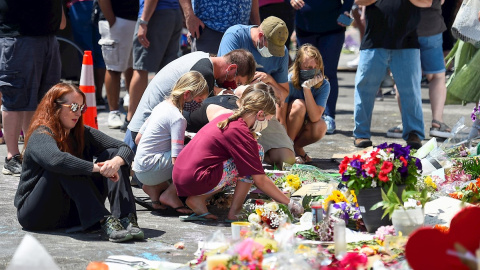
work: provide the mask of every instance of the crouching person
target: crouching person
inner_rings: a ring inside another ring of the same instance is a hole
[[[18,220],[24,229],[35,231],[75,227],[85,230],[100,225],[105,238],[113,242],[121,242],[133,239],[143,239],[144,233],[138,226],[134,198],[129,182],[129,167],[133,159],[133,152],[127,145],[83,124],[83,113],[87,110],[85,94],[71,84],[59,83],[51,88],[40,102],[26,135],[23,153],[23,168],[14,202],[17,212]],[[105,201],[108,196],[110,206],[110,212],[105,207]],[[92,161],[97,156],[96,163]]]

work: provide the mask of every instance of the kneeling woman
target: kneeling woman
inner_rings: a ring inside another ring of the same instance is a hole
[[[327,128],[326,124],[322,117],[330,91],[330,85],[328,81],[324,79],[324,67],[322,58],[317,48],[310,44],[304,44],[298,50],[296,59],[290,70],[289,79],[289,94],[286,100],[288,104],[287,109],[286,123],[288,136],[293,140],[296,158],[296,163],[300,163],[310,162],[311,158],[305,152],[304,147],[320,140],[326,134]]]
[[[100,224],[106,239],[115,242],[120,242],[132,239],[143,239],[143,232],[138,226],[134,198],[129,182],[129,167],[133,159],[133,152],[127,145],[83,124],[83,113],[86,109],[86,96],[76,86],[59,82],[49,90],[38,106],[29,129],[26,135],[23,156],[23,168],[14,202],[17,209],[18,222],[27,230],[45,230],[74,227],[84,230]],[[108,196],[111,213],[105,208],[105,201]],[[92,161],[97,156],[96,163]]]
[[[289,205],[290,209],[297,214],[303,211],[301,205],[287,198],[264,173],[259,152],[263,152],[261,146],[256,142],[255,132],[259,132],[266,128],[269,120],[275,115],[275,100],[272,95],[262,90],[253,90],[248,93],[244,93],[239,105],[239,109],[232,113],[220,115],[204,126],[184,148],[177,158],[173,171],[173,180],[179,196],[187,197],[186,204],[194,211],[193,215],[180,217],[184,221],[212,219],[218,219],[215,215],[209,213],[205,201],[214,194],[222,190],[225,186],[236,184],[231,207],[227,219],[236,220],[251,186],[253,182],[261,190],[277,202]]]

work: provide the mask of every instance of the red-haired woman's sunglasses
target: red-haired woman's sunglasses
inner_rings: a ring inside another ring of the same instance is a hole
[[[86,112],[87,108],[86,104],[80,105],[77,103],[73,103],[71,104],[59,104],[65,107],[69,107],[72,112],[77,112],[80,108],[80,110],[82,114]]]

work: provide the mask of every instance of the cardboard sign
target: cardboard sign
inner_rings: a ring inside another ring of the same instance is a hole
[[[321,196],[319,195],[327,196],[334,190],[335,190],[338,185],[338,183],[330,182],[332,183],[319,182],[315,182],[317,183],[313,183],[304,185],[291,196],[298,196],[302,197],[307,195],[316,196]]]

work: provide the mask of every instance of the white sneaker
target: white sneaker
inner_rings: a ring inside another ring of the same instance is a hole
[[[123,121],[121,116],[121,112],[119,111],[112,111],[109,113],[108,120],[108,127],[111,129],[118,129],[123,125]]]
[[[129,95],[127,92],[123,98],[123,106],[126,112],[127,110],[128,112],[129,100]]]
[[[347,66],[351,68],[357,68],[359,63],[360,56],[357,56],[356,58],[352,60],[347,62]]]

